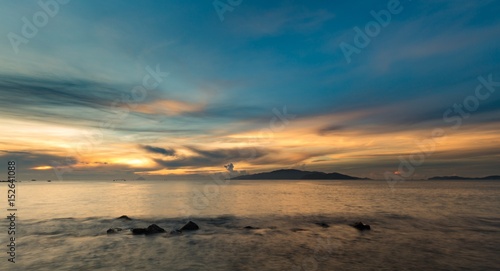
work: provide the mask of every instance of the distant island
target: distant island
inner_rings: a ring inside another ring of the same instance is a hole
[[[367,178],[360,178],[346,175],[334,172],[335,173],[328,173],[313,171],[305,171],[293,169],[282,169],[270,172],[266,172],[254,174],[244,175],[232,178],[230,180],[371,180]]]
[[[492,175],[494,176],[478,177],[470,177],[452,176],[439,176],[428,178],[428,180],[500,180],[500,176],[496,175]]]

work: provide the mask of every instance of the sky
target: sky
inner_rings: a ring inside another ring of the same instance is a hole
[[[290,1],[230,0],[203,1],[181,0],[164,1],[70,0],[12,1],[2,0],[0,14],[0,123],[0,173],[7,178],[7,161],[16,160],[19,179],[81,180],[206,178],[215,172],[236,175],[287,168],[342,173],[356,176],[384,179],[390,174],[407,178],[424,178],[439,175],[483,176],[499,174],[500,148],[500,5],[497,1],[434,0],[422,1]]]

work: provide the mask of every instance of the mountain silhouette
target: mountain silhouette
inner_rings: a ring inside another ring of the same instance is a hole
[[[305,171],[293,169],[281,169],[270,172],[266,172],[254,174],[244,175],[232,178],[230,180],[369,180],[366,178],[360,178],[342,174],[334,172],[335,173],[327,173],[315,171]]]

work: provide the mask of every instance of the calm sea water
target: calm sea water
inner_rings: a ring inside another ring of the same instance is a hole
[[[384,181],[232,181],[226,185],[216,184],[212,181],[190,181],[64,182],[18,182],[16,264],[7,261],[7,184],[0,183],[1,210],[4,218],[0,222],[0,270],[284,270],[500,270],[500,182],[410,181],[398,183],[392,191]],[[196,222],[201,230],[180,235],[160,234],[152,236],[134,236],[128,231],[113,235],[106,235],[107,228],[119,227],[123,228],[144,227],[154,223],[169,231],[180,227],[189,220]],[[359,220],[372,226],[372,231],[361,232],[348,225]],[[127,214],[133,221],[121,221],[114,218]],[[320,227],[315,223],[328,223],[330,228]],[[244,226],[252,226],[259,229],[249,230]]]

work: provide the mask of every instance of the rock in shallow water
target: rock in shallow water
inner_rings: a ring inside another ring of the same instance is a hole
[[[147,234],[158,233],[162,233],[167,232],[164,229],[155,224],[153,224],[149,226],[148,226],[146,235]]]
[[[252,230],[259,229],[261,228],[251,226],[247,226],[243,228],[245,229]]]
[[[370,225],[365,224],[361,222],[357,222],[351,225],[351,226],[361,231],[367,230],[371,230],[371,229]]]
[[[122,231],[122,229],[120,228],[111,228],[107,230],[107,234],[112,234]]]
[[[191,221],[188,222],[188,223],[183,226],[180,230],[181,231],[191,231],[198,230],[199,228],[199,226],[195,223]]]
[[[132,229],[132,233],[136,235],[141,234],[147,234],[145,235],[151,234],[162,233],[166,232],[164,229],[155,224],[153,224],[145,228],[136,228]]]

